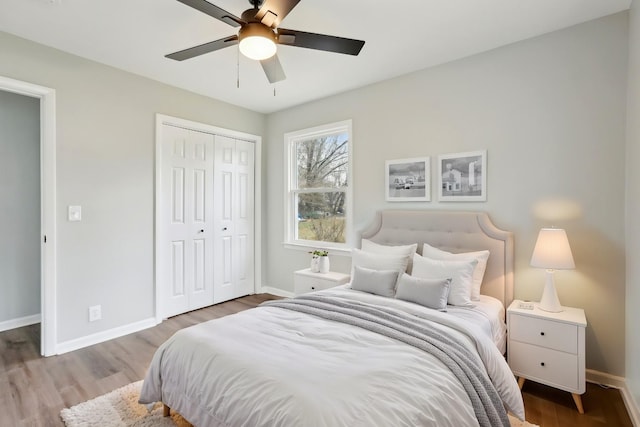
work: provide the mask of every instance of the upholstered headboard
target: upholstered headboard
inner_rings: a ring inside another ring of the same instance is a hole
[[[496,227],[485,212],[421,210],[384,210],[378,212],[374,223],[361,233],[361,238],[365,238],[380,244],[395,245],[418,243],[418,253],[421,253],[423,243],[454,253],[484,250],[490,250],[490,255],[480,293],[497,298],[507,307],[513,300],[514,247],[513,233],[501,230]]]

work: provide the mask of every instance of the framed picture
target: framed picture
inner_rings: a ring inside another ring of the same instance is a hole
[[[440,155],[438,158],[438,193],[440,201],[486,201],[486,174],[487,150],[452,154]]]
[[[385,175],[386,197],[386,201],[430,201],[430,195],[431,191],[430,186],[430,157],[420,157],[407,159],[389,160],[385,162],[386,171]]]

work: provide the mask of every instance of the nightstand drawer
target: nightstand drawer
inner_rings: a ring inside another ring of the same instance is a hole
[[[576,355],[515,341],[511,340],[509,344],[509,365],[516,376],[522,376],[528,379],[550,385],[557,388],[572,392],[578,392],[581,388],[578,383],[579,379],[578,370],[578,356]]]
[[[312,273],[309,269],[294,271],[294,291],[296,296],[305,293],[328,289],[349,282],[350,276],[346,274],[336,272],[322,273]]]
[[[578,334],[576,325],[569,324],[525,316],[511,314],[509,321],[509,331],[510,339],[524,342],[568,353],[577,354],[578,350],[578,345],[577,340]]]
[[[295,287],[295,294],[297,295],[309,292],[328,289],[336,286],[338,284],[333,281],[323,280],[311,278],[303,277],[296,277],[294,285]]]

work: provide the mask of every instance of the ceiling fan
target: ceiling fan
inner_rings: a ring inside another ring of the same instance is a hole
[[[364,41],[301,31],[279,28],[279,24],[301,0],[248,0],[254,7],[244,11],[240,18],[204,0],[177,0],[180,2],[230,25],[234,27],[240,27],[238,33],[234,35],[166,55],[167,58],[181,61],[238,44],[241,53],[252,59],[259,60],[270,83],[274,83],[286,79],[285,73],[276,54],[277,44],[314,49],[357,56],[364,45]]]

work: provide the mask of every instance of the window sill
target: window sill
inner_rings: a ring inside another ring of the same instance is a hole
[[[300,251],[310,252],[314,250],[327,250],[329,253],[329,255],[346,256],[351,256],[351,248],[345,247],[336,247],[317,245],[310,245],[284,242],[283,245],[285,249],[288,249]]]

